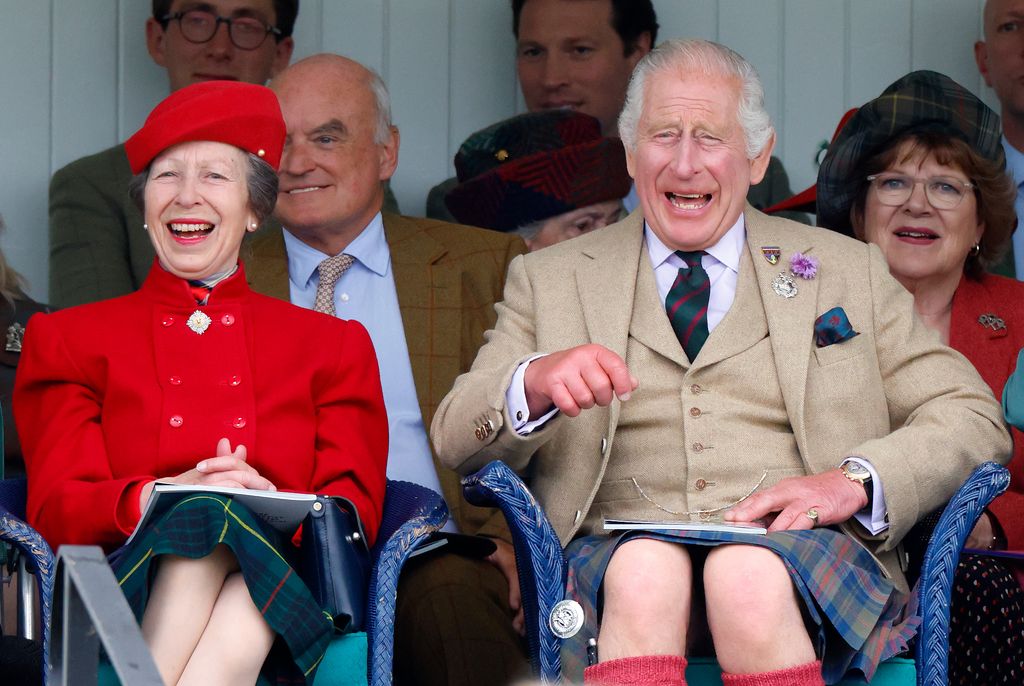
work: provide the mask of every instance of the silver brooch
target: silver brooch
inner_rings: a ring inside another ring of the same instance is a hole
[[[210,317],[200,310],[196,310],[187,320],[186,324],[195,334],[202,335],[208,329],[212,321]]]
[[[787,299],[795,297],[798,292],[797,286],[793,278],[784,272],[780,272],[772,281],[771,286],[773,291],[778,295]]]
[[[22,350],[22,345],[25,328],[19,322],[14,322],[7,328],[6,337],[5,352],[15,352],[20,353]]]
[[[990,328],[994,331],[1006,329],[1006,324],[1001,318],[994,314],[987,313],[979,316],[978,323],[985,327]]]
[[[563,640],[572,637],[582,628],[584,619],[583,608],[576,600],[567,599],[559,602],[552,608],[549,617],[549,627],[552,633]]]

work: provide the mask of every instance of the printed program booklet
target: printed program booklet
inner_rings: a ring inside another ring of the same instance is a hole
[[[611,519],[605,518],[604,523],[605,531],[624,530],[664,530],[687,531],[724,532],[762,535],[767,533],[767,529],[759,524],[736,522],[727,522],[718,517],[706,521],[696,520],[633,520]]]
[[[236,501],[243,505],[267,523],[287,536],[292,536],[310,510],[317,497],[313,494],[210,486],[182,485],[157,482],[139,522],[128,541],[132,541],[135,537],[149,522],[165,513],[184,497],[205,493],[231,496]]]

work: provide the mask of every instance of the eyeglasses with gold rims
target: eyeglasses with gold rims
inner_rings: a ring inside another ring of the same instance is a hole
[[[867,176],[866,180],[870,182],[879,202],[888,206],[900,206],[907,202],[918,184],[923,185],[927,201],[936,209],[944,210],[954,209],[960,204],[964,197],[976,185],[952,177],[940,176],[921,178],[895,173],[882,173]]]
[[[268,25],[254,17],[222,17],[206,10],[194,9],[165,15],[161,20],[165,27],[168,22],[177,21],[184,39],[199,44],[208,42],[213,39],[222,22],[226,25],[231,42],[237,48],[243,50],[255,50],[263,44],[267,36],[273,34],[277,40],[282,34],[278,28]]]

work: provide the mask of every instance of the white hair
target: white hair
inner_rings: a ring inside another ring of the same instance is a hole
[[[672,39],[662,43],[643,58],[634,70],[628,88],[625,103],[618,121],[619,134],[627,149],[636,150],[638,128],[644,104],[645,86],[648,77],[655,73],[672,69],[698,72],[705,75],[738,78],[741,84],[737,118],[744,132],[747,157],[751,160],[759,155],[771,139],[774,130],[764,104],[764,90],[757,72],[751,64],[736,52],[722,45],[710,41],[694,39]]]
[[[374,98],[376,111],[375,144],[384,145],[389,141],[391,136],[392,118],[389,93],[386,85],[381,77],[374,70],[367,68],[369,73],[368,86]]]

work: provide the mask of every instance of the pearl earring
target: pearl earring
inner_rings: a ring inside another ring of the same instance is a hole
[[[256,222],[252,222],[250,225],[250,228],[254,230],[258,228],[258,224]]]
[[[143,225],[143,229],[148,231],[149,228],[148,223],[144,223]]]

